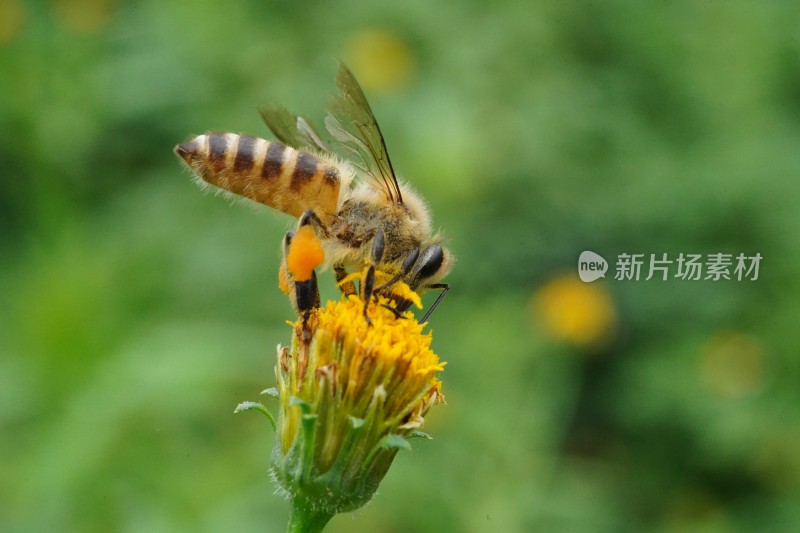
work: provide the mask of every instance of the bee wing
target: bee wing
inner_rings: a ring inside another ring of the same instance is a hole
[[[386,147],[382,134],[361,88],[353,75],[345,65],[340,63],[336,81],[339,92],[331,98],[325,123],[327,129],[338,143],[338,147],[350,161],[372,178],[373,184],[386,195],[390,201],[402,204],[402,198],[398,183]]]
[[[325,153],[331,153],[330,149],[322,139],[309,120],[304,117],[293,114],[282,106],[274,105],[260,109],[260,113],[267,126],[280,141],[294,148],[315,153],[321,151]]]

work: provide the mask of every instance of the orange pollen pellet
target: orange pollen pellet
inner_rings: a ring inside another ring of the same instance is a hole
[[[324,262],[324,252],[320,242],[310,226],[301,226],[292,239],[289,251],[286,260],[288,269],[295,281],[306,281],[310,279],[315,268]]]

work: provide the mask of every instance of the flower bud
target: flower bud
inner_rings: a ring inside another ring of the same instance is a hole
[[[329,303],[295,323],[291,349],[279,346],[276,370],[279,399],[277,437],[272,456],[272,475],[293,504],[326,516],[358,509],[371,499],[399,449],[409,447],[408,438],[421,435],[418,431],[429,408],[442,400],[441,384],[435,375],[444,365],[430,348],[431,334],[422,332],[423,327],[408,313],[402,315],[387,308],[388,300],[370,301],[365,312],[365,303],[355,295]]]

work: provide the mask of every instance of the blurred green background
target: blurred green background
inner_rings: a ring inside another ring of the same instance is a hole
[[[447,6],[418,1],[368,5],[357,1],[324,2],[52,0],[48,2],[0,0],[0,531],[283,531],[289,510],[266,475],[273,434],[262,416],[231,414],[236,404],[273,385],[274,345],[289,341],[291,308],[276,284],[279,239],[293,221],[264,207],[251,208],[200,192],[170,150],[191,135],[215,129],[268,136],[256,108],[277,101],[320,121],[336,70],[335,57],[345,59],[360,79],[384,131],[395,167],[424,194],[459,260],[449,280],[454,288],[431,319],[435,350],[449,363],[442,377],[448,404],[432,409],[425,428],[435,437],[401,453],[369,507],[333,519],[328,531],[796,531],[800,529],[800,359],[798,348],[800,269],[800,10],[796,2],[464,2]],[[764,257],[758,281],[577,281],[576,257],[588,248],[612,261],[619,253],[760,253]]]

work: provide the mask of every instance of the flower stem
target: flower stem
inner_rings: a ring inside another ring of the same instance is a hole
[[[291,501],[290,515],[286,533],[320,533],[333,516],[333,513],[313,508],[305,499],[295,496]]]

